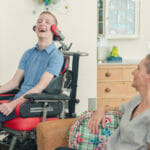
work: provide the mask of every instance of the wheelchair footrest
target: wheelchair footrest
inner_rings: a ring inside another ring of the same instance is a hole
[[[9,150],[9,145],[2,142],[0,142],[0,150]]]

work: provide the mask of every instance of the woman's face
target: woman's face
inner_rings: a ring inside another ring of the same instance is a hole
[[[134,79],[132,85],[136,90],[140,91],[139,90],[144,88],[147,87],[150,77],[150,74],[147,73],[145,65],[146,61],[147,61],[146,58],[144,59],[139,63],[137,67],[132,73],[132,74],[134,77]]]

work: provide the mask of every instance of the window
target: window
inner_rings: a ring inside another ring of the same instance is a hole
[[[101,35],[99,36],[104,35],[104,25],[105,27],[105,34],[106,38],[111,39],[118,39],[133,38],[137,38],[139,33],[139,0],[104,0],[106,1],[99,0],[98,4],[99,16],[98,15],[99,20],[98,25],[98,34]],[[105,10],[104,8],[105,5]],[[102,5],[101,3],[102,1]],[[104,19],[105,17],[105,21]]]
[[[98,8],[98,33],[99,35],[103,35],[104,31],[104,11],[103,0],[98,0],[98,6],[97,4]]]

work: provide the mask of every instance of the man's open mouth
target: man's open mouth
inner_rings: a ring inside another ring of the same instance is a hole
[[[39,29],[39,32],[46,32],[46,30],[44,29]]]

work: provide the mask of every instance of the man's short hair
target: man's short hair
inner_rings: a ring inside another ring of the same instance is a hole
[[[55,16],[49,11],[44,11],[40,13],[40,15],[44,14],[48,14],[52,16],[54,19],[56,27],[57,25],[57,20]]]

